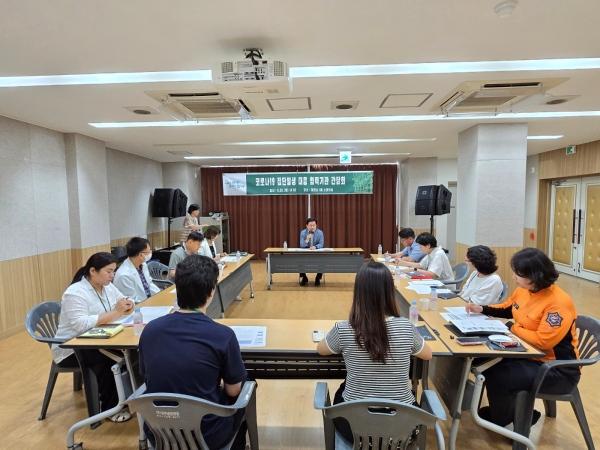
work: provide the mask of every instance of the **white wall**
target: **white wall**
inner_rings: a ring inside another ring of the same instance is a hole
[[[175,163],[163,163],[163,184],[165,188],[179,188],[188,196],[188,204],[197,203],[202,210],[200,187],[200,172],[199,167],[193,165],[186,162],[179,162]],[[171,230],[176,230],[183,227],[183,218],[177,218],[172,221]],[[171,232],[171,241],[177,240],[177,233]]]
[[[436,158],[410,158],[402,163],[401,170],[401,176],[403,185],[403,189],[401,195],[401,226],[424,229],[429,229],[430,225],[429,216],[417,216],[414,214],[415,210],[415,203],[417,188],[421,185],[433,185],[437,184],[437,165]]]
[[[71,233],[71,244],[73,248],[84,248],[106,244],[110,243],[109,210],[107,177],[106,150],[104,142],[78,134],[65,134],[67,170],[67,177],[70,209],[69,213]]]
[[[527,158],[526,181],[525,204],[525,212],[524,227],[536,229],[537,225],[538,190],[538,185],[539,159],[538,155],[532,155]]]
[[[450,183],[456,183],[457,179],[457,159],[437,159],[436,185],[442,184],[448,187]],[[448,233],[448,221],[449,215],[434,216],[434,222],[436,237],[438,244],[450,250],[452,257],[454,250],[453,245],[448,244],[455,242],[455,236],[449,238]],[[457,199],[453,198],[452,203],[454,205]]]
[[[153,218],[151,208],[151,196],[155,188],[163,188],[163,172],[161,163],[138,156],[107,148],[106,156],[107,166],[110,235],[111,240],[135,236],[145,236],[150,233],[166,229],[166,220],[162,218]]]
[[[2,236],[0,248],[0,260],[7,260],[70,248],[69,218],[64,138],[60,133],[0,116],[0,235]]]

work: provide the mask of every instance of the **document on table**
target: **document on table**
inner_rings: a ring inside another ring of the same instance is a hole
[[[266,326],[231,326],[234,332],[239,343],[240,347],[266,347],[266,337],[267,331]]]
[[[431,289],[430,286],[426,285],[411,285],[409,282],[409,285],[407,289],[412,290],[418,294],[422,295],[431,293]]]
[[[237,262],[237,257],[234,255],[229,255],[227,256],[221,257],[220,260],[222,262],[231,262],[229,263]]]
[[[163,316],[170,313],[174,307],[170,306],[149,306],[147,307],[142,307],[140,308],[143,318],[143,323],[146,324],[155,319]],[[110,323],[117,324],[121,324],[125,326],[133,326],[133,314],[129,314],[131,315],[124,316]]]
[[[479,333],[494,334],[503,334],[509,331],[505,324],[499,320],[495,320],[475,318],[469,318],[471,319],[458,320],[454,319],[449,321],[464,334],[475,334]]]
[[[478,319],[487,319],[488,316],[480,313],[468,313],[464,307],[459,306],[459,307],[445,307],[446,314],[442,313],[442,315],[446,320],[451,321],[451,319],[455,320]]]
[[[440,280],[428,279],[424,279],[420,280],[414,280],[409,283],[409,285],[418,285],[437,286],[443,286],[443,284]]]
[[[324,252],[322,251],[329,252],[334,251],[334,248],[317,248],[316,251],[319,251]]]

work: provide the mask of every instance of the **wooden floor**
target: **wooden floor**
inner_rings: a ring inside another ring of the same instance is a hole
[[[60,374],[46,420],[37,421],[46,384],[51,355],[47,347],[32,340],[24,331],[0,341],[0,449],[65,449],[65,436],[69,426],[86,415],[85,402],[81,392],[73,392],[71,376],[67,374]],[[258,318],[320,318],[343,319],[347,317],[352,295],[352,275],[326,275],[324,284],[318,288],[311,286],[300,288],[294,275],[275,275],[273,290],[265,291],[265,264],[258,262],[253,264],[256,298],[248,301],[248,291],[243,292],[244,301],[233,304],[229,317]],[[260,445],[262,449],[323,449],[321,416],[312,407],[315,380],[287,381],[259,380],[258,403]],[[560,448],[569,449],[585,449],[584,443],[573,413],[568,405],[559,404],[558,419],[547,419],[543,416],[531,432],[540,450]],[[133,420],[124,424],[105,423],[96,430],[86,429],[76,435],[76,441],[83,441],[86,449],[137,449],[137,423]],[[579,313],[600,317],[600,286],[562,274],[558,283],[574,297]],[[596,399],[600,376],[600,365],[584,369],[580,385],[587,415],[596,443],[600,445],[600,405]],[[508,442],[474,425],[469,414],[465,412],[458,438],[458,449],[510,449]],[[336,389],[339,382],[330,382],[330,390]]]

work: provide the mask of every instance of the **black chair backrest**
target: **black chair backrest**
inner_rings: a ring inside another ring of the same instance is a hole
[[[576,324],[579,334],[578,338],[579,342],[578,351],[579,349],[579,358],[583,360],[589,360],[596,361],[600,360],[600,321],[591,317],[582,315],[577,317]]]
[[[56,342],[55,337],[58,327],[61,308],[61,303],[54,301],[46,301],[32,308],[28,313],[25,322],[25,326],[30,336],[34,339],[40,342],[44,342],[49,344]]]

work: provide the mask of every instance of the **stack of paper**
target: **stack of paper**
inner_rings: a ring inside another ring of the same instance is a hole
[[[451,323],[460,330],[463,334],[496,334],[494,333],[501,334],[506,333],[510,330],[499,320],[488,319],[488,316],[478,313],[468,313],[464,307],[445,307],[446,312],[441,314],[443,318]]]
[[[233,262],[237,262],[237,257],[234,255],[230,255],[222,257],[220,259],[221,262],[228,262],[232,263]]]

